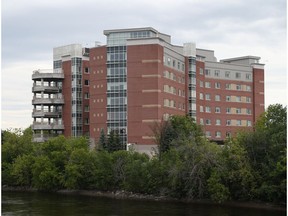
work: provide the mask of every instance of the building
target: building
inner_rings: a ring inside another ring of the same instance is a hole
[[[221,142],[228,136],[235,134],[240,129],[252,128],[253,124],[257,118],[264,110],[264,65],[259,63],[260,57],[252,56],[247,56],[217,61],[213,51],[196,48],[195,43],[184,43],[182,47],[171,44],[171,37],[152,28],[141,28],[105,30],[104,34],[107,38],[107,45],[93,47],[89,49],[83,48],[79,45],[71,45],[54,49],[54,70],[62,69],[64,74],[62,92],[64,99],[62,118],[64,125],[63,133],[67,136],[89,135],[93,144],[98,142],[101,130],[108,134],[113,130],[118,132],[123,143],[133,145],[137,151],[149,151],[155,146],[153,134],[151,128],[155,123],[167,120],[172,115],[183,115],[187,114],[196,119],[197,123],[202,124],[207,137],[212,140]]]

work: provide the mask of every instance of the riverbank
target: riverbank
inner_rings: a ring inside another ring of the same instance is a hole
[[[55,193],[69,195],[83,196],[102,197],[110,198],[115,199],[122,199],[139,200],[156,201],[175,202],[179,202],[199,204],[218,206],[235,207],[264,209],[271,210],[286,211],[287,206],[283,205],[277,205],[270,203],[266,203],[254,201],[228,201],[221,203],[216,203],[210,200],[199,200],[177,199],[165,196],[158,196],[146,194],[141,194],[124,191],[109,191],[87,190],[59,190],[52,193]],[[34,192],[42,192],[34,188],[20,187],[12,187],[4,186],[1,191],[5,191]]]

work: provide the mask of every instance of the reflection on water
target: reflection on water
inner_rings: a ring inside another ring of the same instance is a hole
[[[83,215],[118,216],[122,215],[129,216],[145,216],[149,215],[158,216],[162,215],[169,216],[191,216],[253,216],[257,215],[266,216],[275,216],[286,215],[286,211],[281,211],[233,207],[226,207],[214,205],[202,204],[193,204],[174,202],[146,201],[136,200],[121,200],[106,198],[93,197],[70,195],[29,192],[2,192],[2,215],[11,216],[33,215],[42,216],[64,216]]]

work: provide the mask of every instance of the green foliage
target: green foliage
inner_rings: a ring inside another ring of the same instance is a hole
[[[103,129],[101,129],[100,135],[98,143],[97,150],[102,151],[102,150],[106,150],[106,151],[108,150],[108,146],[107,139],[105,133]]]
[[[2,185],[34,187],[41,190],[53,191],[64,188],[71,189],[81,189],[111,191],[122,190],[138,193],[175,197],[181,199],[210,199],[219,203],[229,200],[257,200],[281,203],[286,203],[286,162],[287,158],[286,135],[286,109],[279,105],[268,106],[267,111],[261,116],[255,127],[255,131],[239,133],[238,137],[226,141],[224,145],[220,146],[207,140],[204,136],[200,126],[187,116],[173,116],[167,121],[154,127],[154,131],[159,150],[159,155],[151,158],[146,155],[131,151],[122,151],[123,147],[120,143],[119,134],[112,130],[107,140],[103,131],[99,141],[100,150],[89,150],[88,140],[84,137],[68,139],[62,136],[50,140],[44,143],[31,143],[32,136],[31,129],[2,131]]]

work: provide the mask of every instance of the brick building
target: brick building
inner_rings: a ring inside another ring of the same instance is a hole
[[[97,143],[102,129],[108,134],[113,130],[118,132],[123,143],[131,143],[139,151],[148,151],[155,146],[151,126],[156,123],[167,119],[172,115],[183,115],[187,114],[196,119],[197,123],[202,124],[207,137],[212,140],[221,141],[242,129],[252,128],[253,124],[257,118],[264,110],[264,65],[259,63],[260,57],[252,56],[225,59],[218,61],[214,55],[214,51],[196,48],[195,43],[186,43],[182,46],[171,45],[171,37],[152,28],[143,28],[108,30],[103,31],[107,38],[107,45],[83,49],[81,45],[70,45],[54,49],[54,70],[61,70],[64,75],[62,82],[61,90],[64,100],[62,107],[63,133],[67,136],[89,135],[92,143]],[[39,118],[41,123],[44,118]],[[50,131],[53,135],[56,131]]]

